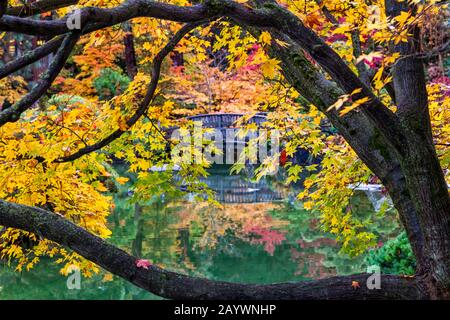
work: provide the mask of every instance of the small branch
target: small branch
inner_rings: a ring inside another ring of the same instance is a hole
[[[353,49],[353,55],[356,61],[363,53],[363,52],[360,39],[360,33],[358,29],[355,29],[351,31],[351,38]],[[371,87],[371,81],[369,73],[369,71],[366,66],[364,62],[365,61],[361,61],[355,64],[359,74],[359,77],[364,84],[369,87]]]
[[[37,48],[30,52],[25,54],[17,59],[6,64],[0,68],[0,80],[12,73],[17,71],[26,66],[33,63],[55,51],[60,47],[64,39],[64,34],[49,41],[43,45]],[[81,34],[84,35],[99,29],[102,29],[106,25],[96,24],[89,25],[81,31]]]
[[[165,141],[171,145],[174,145],[174,142],[167,138],[163,131],[159,128],[157,124],[155,124],[153,119],[150,118],[147,112],[145,114],[146,119],[152,124],[152,126]]]
[[[131,22],[127,21],[122,24],[122,28],[125,33],[123,40],[124,46],[124,54],[126,69],[128,76],[133,80],[138,72],[138,70],[134,40],[133,30]]]
[[[398,62],[411,57],[419,59],[427,60],[440,55],[445,55],[449,53],[450,53],[450,40],[448,41],[442,45],[428,52],[419,52],[402,56],[396,60],[396,62],[391,66],[395,66]]]
[[[0,112],[0,126],[1,126],[8,122],[13,122],[17,121],[22,113],[28,109],[48,90],[52,83],[63,67],[73,48],[76,44],[80,36],[80,32],[74,32],[66,36],[61,46],[50,65],[48,69],[41,77],[35,87],[18,102],[9,108]]]
[[[54,120],[48,119],[52,124],[59,126],[61,130],[64,129],[68,131],[77,137],[86,147],[88,146],[85,140],[75,131],[73,129],[62,124],[56,124]],[[57,132],[61,131],[59,130],[55,131]]]
[[[60,47],[64,39],[64,36],[59,36],[53,39],[41,46],[6,64],[2,67],[0,67],[0,80],[7,76],[37,61],[55,51]]]
[[[171,52],[184,36],[197,27],[205,23],[203,20],[202,22],[190,23],[183,26],[156,56],[153,61],[151,80],[144,98],[137,110],[126,122],[127,129],[131,127],[144,115],[153,99],[159,81],[161,65],[165,57]],[[68,162],[73,161],[87,154],[98,150],[106,146],[123,135],[127,130],[118,129],[108,136],[100,141],[94,144],[79,150],[73,154],[56,160],[56,162]]]

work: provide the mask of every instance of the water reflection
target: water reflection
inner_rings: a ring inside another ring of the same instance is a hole
[[[257,181],[255,181],[252,175],[252,171],[248,169],[242,174],[230,174],[229,172],[230,168],[226,166],[214,166],[209,172],[209,176],[200,180],[205,183],[214,191],[216,196],[216,200],[222,203],[250,203],[271,202],[284,199],[287,195],[286,190],[279,185],[273,177],[265,177]]]
[[[296,190],[286,189],[275,177],[256,183],[247,177],[239,175],[232,176],[225,170],[215,168],[204,182],[217,192],[217,199],[223,203],[219,209],[206,202],[193,202],[187,197],[156,196],[145,203],[132,203],[126,190],[115,195],[115,209],[110,218],[113,235],[109,241],[133,254],[168,269],[211,279],[239,282],[266,283],[303,280],[364,271],[363,257],[352,258],[339,254],[339,249],[332,238],[320,231],[316,217],[302,209],[302,203],[287,200]],[[0,299],[153,299],[158,298],[120,279],[102,274],[83,280],[81,290],[68,290],[65,285],[66,279],[58,274],[58,267],[45,260],[31,272],[19,274],[6,267],[0,268]],[[398,231],[395,215],[391,214],[380,220],[377,226],[382,239],[396,235]],[[362,215],[373,215],[374,211],[368,198],[362,194],[353,200],[353,204]]]

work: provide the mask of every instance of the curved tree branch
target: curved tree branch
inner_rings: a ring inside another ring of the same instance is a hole
[[[429,298],[421,293],[421,285],[417,279],[405,277],[384,275],[381,279],[381,289],[369,290],[365,284],[369,275],[364,274],[336,277],[320,280],[292,283],[285,283],[261,285],[234,283],[208,280],[203,278],[192,277],[168,271],[155,266],[150,266],[148,270],[136,266],[136,258],[76,225],[59,215],[39,208],[21,205],[0,200],[0,225],[27,231],[71,249],[87,259],[97,264],[110,272],[123,278],[136,285],[159,296],[171,299],[424,299]],[[359,287],[355,285],[354,281],[358,282]]]
[[[194,23],[190,23],[183,26],[158,53],[155,57],[153,61],[151,75],[151,80],[144,98],[137,110],[126,122],[126,127],[129,128],[132,126],[144,115],[153,99],[159,80],[161,68],[161,65],[164,59],[175,47],[182,39],[186,35],[195,28],[205,23],[204,21]],[[120,137],[126,130],[118,129],[97,143],[83,148],[73,154],[56,160],[55,162],[66,162],[73,161],[87,154],[95,151],[101,149]]]
[[[201,5],[188,6],[184,7],[146,0],[130,0],[120,5],[112,8],[84,7],[79,10],[79,14],[82,30],[89,25],[99,24],[99,29],[121,23],[136,17],[148,17],[186,23],[200,21],[211,17],[215,14],[209,11],[207,6]],[[68,18],[72,15],[69,14],[61,19],[53,20],[38,20],[13,16],[5,15],[0,19],[0,31],[7,31],[23,33],[32,35],[51,36],[63,34],[71,31],[66,23]]]
[[[77,42],[80,36],[80,32],[74,32],[66,36],[61,46],[50,65],[48,69],[37,83],[35,87],[18,102],[11,106],[11,107],[0,112],[0,126],[8,122],[13,122],[18,120],[23,112],[29,108],[48,90],[52,83],[63,67],[73,48]]]

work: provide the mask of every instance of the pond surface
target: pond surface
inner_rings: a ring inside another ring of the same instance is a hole
[[[339,253],[339,248],[331,236],[320,230],[316,216],[302,209],[302,204],[295,200],[296,188],[286,188],[273,177],[255,184],[242,176],[232,175],[222,168],[215,168],[204,182],[216,191],[217,198],[222,204],[221,209],[204,202],[200,203],[191,201],[189,196],[171,198],[166,195],[155,197],[143,205],[130,202],[130,193],[125,190],[115,195],[115,209],[109,220],[113,234],[109,241],[135,255],[170,270],[218,280],[253,283],[267,283],[315,279],[340,274],[347,274],[365,271],[364,256],[352,258]],[[58,273],[59,267],[47,259],[28,272],[17,273],[12,268],[0,264],[0,299],[160,299],[115,276],[102,272],[89,279],[82,278],[80,290],[69,290],[66,284],[67,278]],[[398,235],[399,231],[394,212],[388,212],[383,218],[379,219],[374,227],[380,236],[380,242]],[[367,196],[361,192],[351,200],[360,215],[374,215],[374,195]]]

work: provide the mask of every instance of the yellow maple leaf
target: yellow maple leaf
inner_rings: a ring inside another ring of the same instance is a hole
[[[119,177],[115,179],[117,180],[116,181],[120,184],[122,185],[126,183],[129,179],[130,178],[123,177]]]
[[[402,11],[400,15],[396,16],[394,19],[398,22],[400,26],[403,26],[407,21],[410,16],[410,14],[404,11]]]
[[[329,111],[333,109],[339,110],[344,104],[347,100],[348,102],[349,96],[347,95],[343,95],[332,105],[326,110]]]
[[[264,76],[269,78],[273,78],[275,76],[276,72],[276,71],[280,69],[279,63],[281,63],[278,60],[274,59],[268,59],[267,61],[263,62],[261,66],[261,70]]]
[[[352,105],[346,107],[340,112],[340,116],[342,116],[346,114],[363,104],[369,101],[369,99],[368,97],[364,97],[364,98],[359,99],[353,103],[352,104]]]
[[[362,88],[356,88],[358,89],[353,90],[351,94],[351,95],[355,95],[362,92]]]
[[[259,42],[263,45],[269,45],[271,44],[271,40],[272,38],[269,32],[265,31],[263,31],[260,36],[259,38]]]
[[[143,44],[143,48],[146,50],[151,51],[152,47],[152,44],[150,42],[146,42]]]
[[[113,275],[111,273],[107,273],[103,278],[103,282],[108,282],[113,281]]]
[[[312,201],[307,201],[303,203],[303,208],[306,210],[310,210],[312,209],[314,204],[313,203]]]

